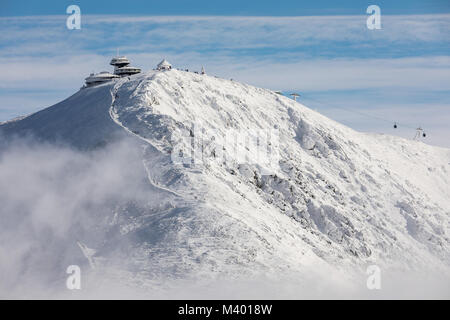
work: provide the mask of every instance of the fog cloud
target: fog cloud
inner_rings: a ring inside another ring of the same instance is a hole
[[[144,169],[140,160],[140,148],[129,141],[118,142],[103,149],[89,152],[82,152],[66,147],[57,147],[30,140],[16,140],[10,144],[3,141],[0,152],[0,296],[4,296],[12,288],[27,287],[31,282],[35,286],[49,287],[53,282],[64,289],[67,265],[74,264],[88,265],[86,260],[76,242],[81,241],[89,246],[104,247],[107,233],[113,230],[121,207],[131,204],[145,208],[157,207],[164,199],[146,183]],[[114,232],[116,237],[121,232]]]

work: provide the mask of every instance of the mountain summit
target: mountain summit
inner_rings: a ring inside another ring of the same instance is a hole
[[[289,272],[307,280],[306,269],[341,270],[358,270],[374,263],[383,269],[412,270],[431,269],[448,274],[450,258],[449,222],[450,212],[450,150],[387,135],[360,133],[333,121],[288,98],[269,90],[215,77],[172,69],[168,71],[152,71],[93,87],[85,88],[58,104],[18,120],[0,124],[0,132],[6,137],[32,135],[36,140],[71,146],[82,152],[105,149],[121,141],[135,150],[134,161],[123,165],[139,172],[131,183],[140,183],[142,194],[114,200],[90,228],[80,233],[73,232],[68,240],[76,247],[77,241],[90,250],[89,263],[100,268],[117,263],[118,269],[129,270],[149,281],[179,278],[187,279],[250,276],[256,274],[273,276]]]

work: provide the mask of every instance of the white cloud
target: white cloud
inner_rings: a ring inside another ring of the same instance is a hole
[[[132,202],[135,207],[141,206],[149,212],[162,203],[168,202],[171,198],[159,196],[142,178],[141,150],[131,141],[119,141],[101,150],[86,152],[42,144],[32,140],[12,140],[9,145],[0,137],[0,215],[1,219],[0,232],[0,296],[4,297],[12,294],[10,289],[25,288],[20,297],[25,297],[42,285],[47,290],[54,287],[64,288],[65,271],[68,265],[87,262],[77,245],[77,241],[100,246],[105,245],[103,236],[110,228],[114,229],[112,221],[115,212],[120,215],[120,205],[124,206]],[[127,240],[124,236],[121,240],[123,245]],[[116,230],[116,237],[120,237],[120,233]],[[127,214],[134,214],[131,209]]]
[[[159,49],[177,50],[186,49],[194,52],[196,48],[204,48],[228,50],[233,49],[248,49],[265,47],[281,49],[296,48],[303,46],[328,44],[332,46],[340,42],[346,42],[346,45],[360,47],[368,44],[373,47],[382,46],[392,42],[396,45],[417,41],[430,42],[439,42],[446,41],[450,26],[450,15],[383,16],[383,29],[376,31],[369,31],[366,26],[366,15],[356,16],[322,16],[300,17],[186,17],[182,16],[164,17],[88,16],[82,15],[83,27],[80,31],[66,30],[64,16],[16,18],[0,18],[0,25],[4,31],[0,36],[0,43],[8,44],[1,49],[19,55],[35,54],[39,51],[22,51],[24,42],[41,45],[41,50],[48,53],[46,45],[70,43],[72,48],[76,50],[90,42],[97,42],[105,47],[119,45],[132,46],[132,51]],[[67,45],[66,50],[71,49]]]
[[[398,87],[428,90],[450,90],[450,56],[388,59],[299,59],[292,62],[274,61],[270,59],[260,59],[256,62],[253,58],[227,57],[193,53],[179,54],[164,54],[164,52],[156,52],[149,54],[137,54],[130,56],[134,63],[146,70],[151,70],[162,57],[166,57],[173,62],[176,67],[200,69],[203,64],[210,73],[225,77],[229,77],[258,86],[287,90],[300,89],[307,91],[338,90],[368,88]],[[0,80],[0,88],[66,88],[70,86],[82,85],[84,78],[92,71],[110,70],[109,57],[94,54],[70,57],[46,58],[39,57],[23,59],[0,59],[0,67],[3,71],[3,76]]]

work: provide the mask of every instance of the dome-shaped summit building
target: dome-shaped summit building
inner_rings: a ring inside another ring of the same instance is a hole
[[[167,71],[172,69],[172,65],[165,59],[164,59],[158,64],[156,69],[159,71]]]

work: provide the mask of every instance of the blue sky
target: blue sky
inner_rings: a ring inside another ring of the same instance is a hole
[[[351,15],[360,14],[369,4],[375,4],[383,8],[384,14],[441,14],[450,12],[450,4],[448,0],[385,0],[381,1],[347,0],[316,0],[312,1],[292,0],[284,0],[280,1],[268,0],[251,1],[235,0],[220,1],[214,0],[167,0],[163,1],[147,0],[132,0],[128,1],[118,0],[84,0],[80,1],[72,0],[33,0],[29,1],[11,0],[3,0],[0,16],[49,15],[57,15],[63,13],[65,8],[71,4],[76,4],[83,8],[84,14],[115,14],[138,15],[223,15],[278,16],[319,15]]]
[[[66,98],[80,88],[88,73],[112,69],[107,64],[118,48],[138,66],[148,71],[165,56],[178,68],[200,69],[203,64],[208,73],[284,92],[299,91],[304,104],[358,130],[396,134],[409,138],[414,135],[413,128],[420,125],[428,131],[428,143],[450,147],[450,1],[304,1],[127,1],[73,1],[16,1],[2,1],[0,16],[0,66],[4,73],[0,80],[0,121],[39,110]],[[71,4],[79,4],[82,15],[82,30],[67,30],[65,8]],[[366,26],[366,7],[375,3],[381,7],[382,30],[368,30]],[[394,131],[391,124],[395,120],[405,125]]]

